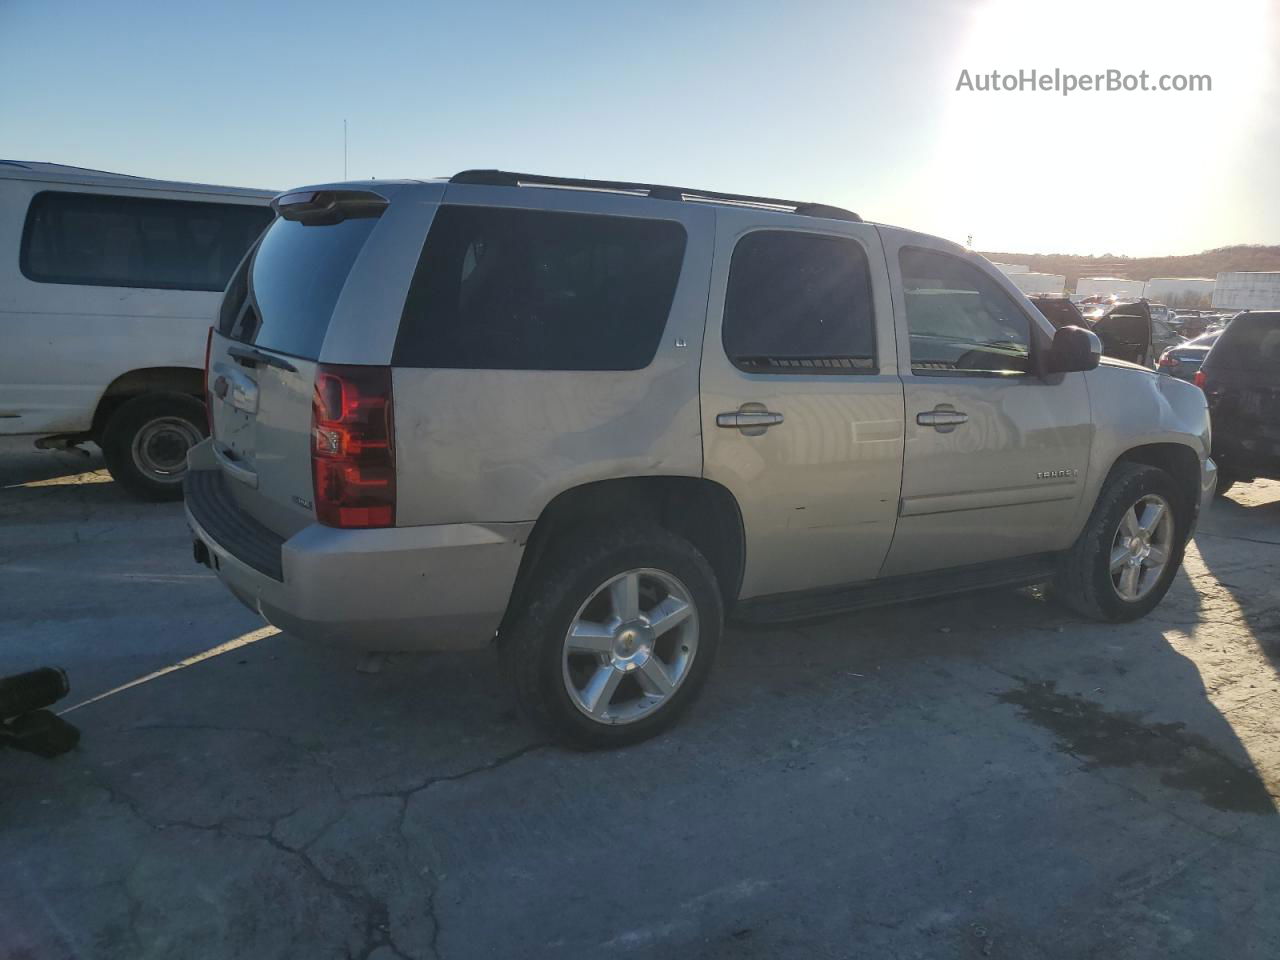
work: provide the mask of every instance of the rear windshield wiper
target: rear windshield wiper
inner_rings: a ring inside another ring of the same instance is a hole
[[[248,345],[232,343],[227,349],[228,354],[244,364],[250,366],[255,366],[259,363],[279,368],[288,372],[297,372],[297,368],[286,360]]]

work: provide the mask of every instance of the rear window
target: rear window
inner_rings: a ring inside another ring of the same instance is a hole
[[[396,366],[443,368],[567,370],[635,370],[649,365],[655,354],[671,308],[685,250],[687,232],[675,221],[459,205],[440,207],[431,226],[404,310],[394,355]]]
[[[354,262],[378,220],[371,217],[351,218],[336,224],[310,225],[279,218],[268,230],[253,255],[229,285],[219,320],[220,332],[232,338],[274,351],[306,359],[317,359],[338,298]]]
[[[1280,313],[1259,313],[1255,314],[1241,314],[1228,325],[1215,343],[1205,362],[1205,368],[1228,368],[1263,371],[1273,374],[1280,372]]]
[[[25,276],[36,282],[82,285],[202,291],[222,291],[242,256],[274,216],[266,205],[227,204],[49,191],[36,194],[30,205],[22,239],[20,265]]]

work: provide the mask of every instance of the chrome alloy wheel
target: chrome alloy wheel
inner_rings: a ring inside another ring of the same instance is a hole
[[[1158,494],[1147,494],[1140,499],[1122,516],[1113,539],[1110,555],[1110,572],[1114,588],[1121,599],[1131,602],[1143,599],[1160,580],[1171,555],[1174,533],[1174,519],[1169,503]]]
[[[178,417],[160,417],[144,424],[135,434],[131,447],[132,458],[139,471],[152,479],[163,482],[178,482],[186,470],[187,451],[203,439],[196,425]]]
[[[563,680],[573,704],[591,719],[604,724],[626,724],[653,714],[669,700],[689,674],[697,652],[699,631],[697,612],[686,586],[666,571],[642,567],[619,574],[598,587],[576,613],[563,644]]]

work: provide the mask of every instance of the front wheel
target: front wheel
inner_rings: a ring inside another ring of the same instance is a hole
[[[558,742],[579,747],[617,747],[642,741],[669,727],[696,697],[711,668],[722,630],[723,606],[716,579],[706,560],[690,543],[662,529],[652,527],[568,538],[542,563],[525,595],[529,606],[511,613],[499,639],[517,703],[532,723]]]
[[[195,398],[179,394],[154,393],[131,398],[112,413],[103,430],[101,444],[107,467],[114,480],[133,495],[142,499],[156,501],[181,499],[183,478],[187,467],[187,451],[206,437],[206,415],[204,406]]]
[[[1104,484],[1086,527],[1063,560],[1054,584],[1055,593],[1067,606],[1090,618],[1115,622],[1130,621],[1146,615],[1164,598],[1180,565],[1190,521],[1190,509],[1167,472],[1142,464],[1119,463]]]

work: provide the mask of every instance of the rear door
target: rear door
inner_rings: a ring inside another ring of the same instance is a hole
[[[702,426],[706,476],[730,489],[740,505],[748,547],[741,594],[744,598],[868,580],[877,576],[893,535],[901,472],[903,431],[902,383],[898,380],[890,300],[879,236],[872,225],[788,218],[787,223],[761,226],[759,213],[717,210],[717,242],[701,370]]]
[[[230,282],[210,345],[209,388],[214,451],[235,498],[245,511],[284,537],[314,521],[311,456],[312,405],[319,361],[361,364],[387,364],[408,280],[393,254],[369,243],[385,212],[382,207],[368,207],[345,216],[338,222],[306,222],[278,217]],[[383,289],[399,290],[390,307],[363,293],[371,271]],[[385,255],[383,272],[359,267],[363,256],[368,267]],[[357,313],[362,334],[352,332],[350,314]]]
[[[884,574],[895,575],[985,563],[1065,549],[1073,537],[1072,524],[1087,470],[1092,428],[1085,374],[1074,373],[1042,379],[1035,374],[1032,351],[1048,340],[1051,328],[974,257],[943,241],[881,227],[894,289],[906,414],[906,435],[900,514]]]

